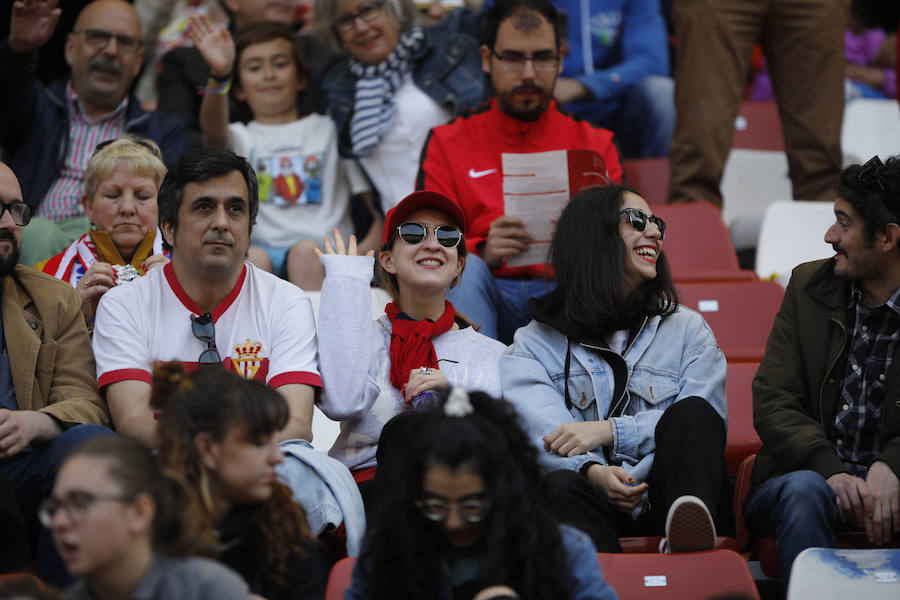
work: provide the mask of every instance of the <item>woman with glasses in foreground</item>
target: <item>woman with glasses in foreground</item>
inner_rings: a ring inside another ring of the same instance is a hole
[[[274,434],[284,428],[289,417],[288,404],[281,395],[267,386],[215,366],[202,366],[186,376],[182,363],[165,363],[155,368],[151,405],[158,414],[159,458],[161,464],[184,480],[201,505],[196,520],[215,532],[219,545],[219,559],[242,576],[252,592],[269,600],[289,599],[312,600],[323,597],[327,567],[320,559],[320,545],[310,534],[304,511],[294,500],[291,490],[277,478],[276,466],[285,460]]]
[[[372,252],[358,257],[355,239],[351,236],[347,248],[337,231],[334,240],[325,239],[325,252],[318,252],[326,270],[319,313],[319,359],[324,391],[317,405],[332,419],[341,421],[341,433],[329,453],[350,468],[359,484],[374,478],[377,446],[383,425],[398,413],[432,403],[438,391],[454,385],[500,395],[498,360],[505,346],[479,333],[446,300],[448,289],[458,282],[465,266],[466,248],[464,238],[465,216],[460,206],[446,196],[428,190],[412,193],[387,213],[378,263],[381,283],[393,299],[385,308],[386,314],[373,321],[370,284],[375,260]],[[369,507],[368,486],[362,485],[363,500]]]
[[[679,304],[663,249],[665,223],[653,213],[644,199],[625,186],[591,187],[574,197],[560,216],[551,245],[551,261],[559,284],[556,290],[530,303],[534,320],[516,332],[513,344],[500,362],[504,397],[516,406],[535,445],[544,449],[540,458],[549,471],[548,488],[554,491],[553,506],[560,518],[590,533],[600,551],[621,552],[618,536],[667,534],[669,551],[712,550],[716,535],[711,514],[726,518],[731,509],[722,490],[725,483],[726,404],[725,395],[726,361],[703,317]]]
[[[572,528],[557,525],[544,508],[536,450],[521,429],[513,409],[506,403],[479,392],[469,394],[457,387],[442,393],[438,406],[398,417],[389,427],[391,435],[402,439],[404,448],[378,473],[389,481],[371,519],[362,552],[354,570],[352,584],[345,597],[349,600],[387,599],[448,600],[455,598],[496,598],[602,600],[617,598],[614,590],[602,580],[595,549],[588,536]]]
[[[72,452],[58,472],[51,497],[44,501],[39,513],[42,523],[51,529],[56,546],[69,571],[80,579],[64,593],[67,600],[93,599],[166,598],[224,600],[248,598],[247,586],[235,573],[214,561],[197,556],[215,554],[215,538],[202,528],[192,496],[179,481],[163,473],[149,450],[134,439],[106,436],[87,441]]]

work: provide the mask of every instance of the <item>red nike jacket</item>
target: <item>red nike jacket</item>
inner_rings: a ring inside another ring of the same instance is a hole
[[[467,248],[478,255],[478,248],[486,239],[491,223],[504,214],[501,159],[501,153],[524,153],[560,150],[590,149],[603,156],[607,166],[607,177],[616,184],[623,181],[623,162],[612,133],[562,111],[554,99],[538,121],[523,122],[506,115],[499,110],[494,99],[475,112],[456,118],[447,124],[432,129],[423,149],[416,188],[438,191],[462,204],[467,216]],[[543,265],[507,268],[505,264],[491,270],[496,277],[529,278],[545,276],[546,271]]]

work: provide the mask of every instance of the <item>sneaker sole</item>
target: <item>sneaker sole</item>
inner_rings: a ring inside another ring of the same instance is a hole
[[[669,552],[691,552],[715,550],[715,530],[709,514],[703,505],[693,502],[684,502],[675,507],[667,534]]]

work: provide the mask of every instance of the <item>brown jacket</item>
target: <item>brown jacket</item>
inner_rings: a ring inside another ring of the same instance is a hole
[[[0,292],[3,328],[16,398],[20,410],[39,410],[56,418],[64,428],[83,423],[109,425],[108,409],[97,393],[95,364],[88,334],[81,311],[81,300],[70,284],[18,264],[11,275],[0,280]]]
[[[843,372],[847,362],[852,324],[846,323],[850,292],[849,282],[834,275],[834,260],[829,259],[800,265],[794,271],[768,340],[765,355],[753,383],[754,425],[763,443],[752,472],[751,495],[767,479],[793,471],[807,469],[818,472],[825,478],[846,470],[826,433],[826,424],[834,421],[842,387]],[[881,427],[882,433],[880,452],[875,460],[885,461],[900,477],[900,344],[896,345],[887,378]]]

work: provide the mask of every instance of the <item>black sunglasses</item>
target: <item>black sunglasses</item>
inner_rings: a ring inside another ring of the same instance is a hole
[[[881,176],[880,171],[884,164],[876,154],[864,164],[858,173],[857,178],[858,182],[864,185],[875,183],[881,191],[885,191],[885,184]]]
[[[428,227],[420,223],[414,222],[406,222],[397,227],[399,238],[406,243],[412,245],[420,244],[426,237],[429,229],[434,230],[436,240],[442,246],[446,248],[453,248],[457,246],[462,238],[462,233],[458,228],[448,225],[441,225],[434,227]]]
[[[197,364],[212,364],[221,365],[222,360],[218,352],[215,341],[215,329],[213,320],[211,314],[207,312],[200,316],[191,316],[191,326],[193,335],[199,340],[207,344],[207,348],[201,353]]]
[[[0,201],[0,219],[2,219],[5,211],[9,211],[10,214],[15,224],[19,226],[25,226],[29,223],[32,216],[32,207],[21,200],[14,200],[13,202],[7,203]]]
[[[133,142],[146,149],[158,159],[163,160],[159,150],[154,145],[143,139],[131,136],[125,136],[121,138],[112,138],[101,142],[96,145],[92,154],[92,158],[103,149],[112,144],[120,139],[128,139]]]
[[[660,217],[653,215],[649,215],[641,209],[635,208],[626,208],[619,211],[619,215],[626,215],[628,218],[632,227],[637,231],[641,232],[645,231],[646,227],[648,221],[656,226],[660,233],[660,240],[664,240],[666,229],[666,224]]]

